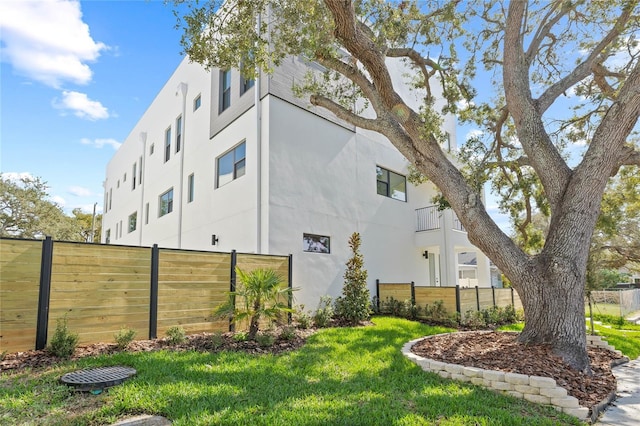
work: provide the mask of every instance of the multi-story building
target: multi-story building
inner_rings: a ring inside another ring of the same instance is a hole
[[[295,294],[296,301],[313,309],[322,295],[340,295],[346,262],[351,254],[346,241],[353,232],[359,232],[371,291],[377,278],[382,282],[411,282],[423,286],[491,285],[488,259],[468,241],[466,233],[451,210],[438,211],[431,201],[436,192],[430,183],[415,186],[407,182],[408,162],[385,137],[352,126],[294,96],[290,87],[314,64],[294,56],[271,75],[263,75],[255,81],[244,79],[237,70],[205,70],[199,65],[183,60],[106,167],[102,243],[190,249],[293,255],[293,283],[302,289]],[[452,144],[444,149],[455,149],[455,120],[449,116],[443,124]],[[399,79],[403,71],[398,66],[395,71]]]

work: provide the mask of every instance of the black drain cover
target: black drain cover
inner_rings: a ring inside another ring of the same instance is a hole
[[[76,371],[63,375],[60,380],[67,385],[72,386],[79,390],[86,391],[101,389],[119,384],[136,374],[136,370],[130,367],[116,366],[110,367],[102,367]]]

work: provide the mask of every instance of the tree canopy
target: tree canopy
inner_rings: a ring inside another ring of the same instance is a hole
[[[507,276],[523,301],[526,325],[519,339],[530,344],[547,343],[573,367],[589,373],[584,322],[584,288],[590,243],[606,185],[624,164],[637,171],[640,155],[633,133],[640,113],[640,66],[637,36],[640,31],[640,7],[637,0],[588,1],[584,0],[515,1],[361,0],[232,0],[189,3],[188,12],[182,17],[184,49],[191,59],[208,67],[239,68],[250,77],[256,68],[268,72],[289,55],[302,55],[327,69],[323,78],[310,74],[295,92],[351,124],[384,135],[421,173],[438,187],[467,230],[470,241],[482,250]],[[521,202],[527,212],[534,206],[549,213],[550,225],[539,253],[527,254],[493,222],[478,191],[487,179],[503,197],[504,209]],[[455,113],[464,121],[474,123],[483,131],[461,151],[461,164],[440,148],[443,136],[440,126],[444,114]],[[388,64],[401,60],[407,71],[403,84],[395,82]],[[419,95],[422,102],[416,107],[403,97],[401,85]],[[569,162],[566,148],[578,142],[586,148]],[[493,77],[478,83],[479,69]]]

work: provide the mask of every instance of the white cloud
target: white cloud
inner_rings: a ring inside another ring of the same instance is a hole
[[[72,195],[79,197],[87,197],[93,195],[92,191],[86,188],[78,186],[73,186],[68,188],[67,192]]]
[[[66,203],[66,201],[63,197],[55,195],[51,197],[51,201],[55,203],[61,207],[64,207]]]
[[[95,61],[99,56],[101,51],[109,48],[104,43],[94,41],[90,34],[88,25],[83,22],[80,2],[76,0],[1,0],[0,5],[0,20],[2,45],[0,53],[3,62],[10,63],[17,72],[52,87],[58,88],[65,81],[80,84],[87,84],[92,79],[92,72],[87,62]]]
[[[23,179],[35,180],[35,176],[28,172],[3,172],[2,175],[3,178],[13,182],[18,182]]]
[[[100,138],[93,140],[87,138],[83,138],[80,142],[85,145],[91,145],[97,148],[102,148],[105,146],[111,146],[115,151],[123,144],[114,139],[109,138],[103,139],[105,138]]]
[[[464,140],[466,140],[464,141],[474,138],[478,138],[480,137],[485,133],[481,130],[477,129],[473,129],[468,132],[467,133]]]
[[[89,99],[86,94],[73,91],[62,91],[63,99],[60,101],[54,99],[53,106],[56,108],[63,110],[70,110],[78,117],[94,121],[100,119],[105,119],[109,117],[109,111],[100,102]]]

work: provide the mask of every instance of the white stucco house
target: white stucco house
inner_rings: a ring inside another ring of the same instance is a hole
[[[341,294],[345,264],[351,254],[346,240],[355,231],[360,233],[370,289],[374,295],[375,282],[413,282],[418,286],[491,286],[489,260],[472,244],[452,211],[438,211],[431,201],[436,192],[430,183],[415,186],[407,181],[408,162],[385,137],[345,124],[326,111],[310,107],[307,101],[293,97],[291,86],[312,65],[301,58],[291,58],[272,74],[251,82],[242,78],[238,71],[207,70],[184,59],[110,161],[106,171],[102,243],[219,251],[293,255],[293,285],[302,288],[295,294],[296,302],[313,309],[325,293],[335,297]],[[455,149],[455,121],[451,116],[443,123],[452,145],[444,149]]]

